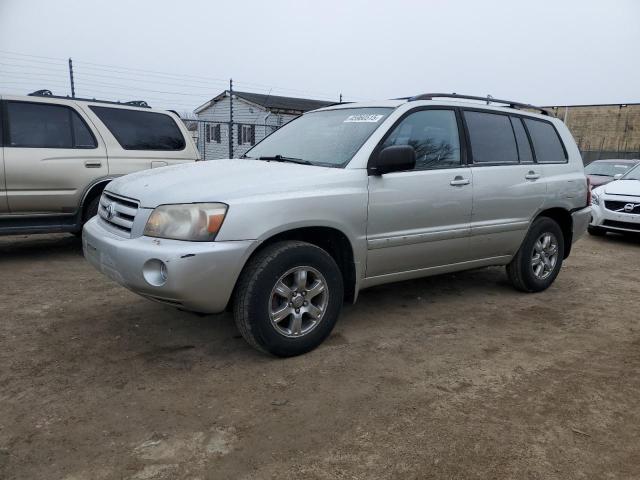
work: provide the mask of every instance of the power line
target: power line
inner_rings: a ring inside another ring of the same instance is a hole
[[[143,77],[145,82],[151,84],[162,84],[174,86],[203,89],[207,88],[214,84],[226,86],[226,80],[220,78],[182,74],[143,69],[75,60],[76,72],[84,73],[88,76],[103,78],[107,80],[112,79],[139,82],[143,80],[133,78],[119,77],[107,73],[116,73],[132,77]],[[49,64],[63,67],[65,65],[59,62],[66,62],[67,59],[38,55],[33,55],[4,50],[0,50],[0,57],[10,55],[19,58],[9,58],[9,60],[35,63],[38,65],[12,65],[27,68],[53,69],[38,64]],[[338,93],[318,92],[250,82],[237,81],[235,85],[252,90],[274,91],[286,93],[290,92],[310,97],[317,97],[326,99],[336,97]],[[164,94],[187,96],[199,96],[198,94],[146,89],[119,84],[112,84],[108,86],[127,89],[135,89]],[[163,82],[149,77],[161,78],[169,81]],[[170,81],[179,81],[181,84],[170,83]],[[198,83],[204,84],[202,86],[192,85]],[[349,97],[357,100],[362,98],[356,97]],[[95,71],[105,73],[101,75]],[[57,62],[49,62],[53,59]],[[88,68],[89,72],[83,72]]]

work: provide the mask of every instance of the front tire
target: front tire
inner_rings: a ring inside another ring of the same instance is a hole
[[[314,245],[299,241],[283,241],[266,247],[252,258],[245,267],[239,279],[234,301],[234,318],[240,332],[249,344],[261,351],[282,357],[300,355],[313,349],[323,342],[333,329],[342,307],[344,292],[342,275],[333,258],[324,250]]]
[[[518,252],[507,267],[507,273],[511,282],[516,289],[526,292],[537,292],[547,289],[553,282],[559,273],[564,257],[564,238],[561,228],[553,219],[546,217],[539,217],[533,222],[525,239]]]

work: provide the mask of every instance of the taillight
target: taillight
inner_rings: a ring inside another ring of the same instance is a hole
[[[586,178],[587,188],[587,206],[591,205],[592,201],[592,196],[591,183],[589,177]]]

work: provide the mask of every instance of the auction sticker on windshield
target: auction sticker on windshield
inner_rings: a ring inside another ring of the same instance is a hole
[[[366,122],[375,123],[379,121],[385,115],[375,114],[357,114],[355,115],[351,115],[342,123],[357,123]]]

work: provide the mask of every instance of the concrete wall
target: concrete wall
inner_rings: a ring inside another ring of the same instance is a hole
[[[573,135],[586,160],[590,161],[598,158],[630,158],[640,156],[640,104],[631,104],[627,105],[570,106],[548,107],[556,117],[563,119]]]

